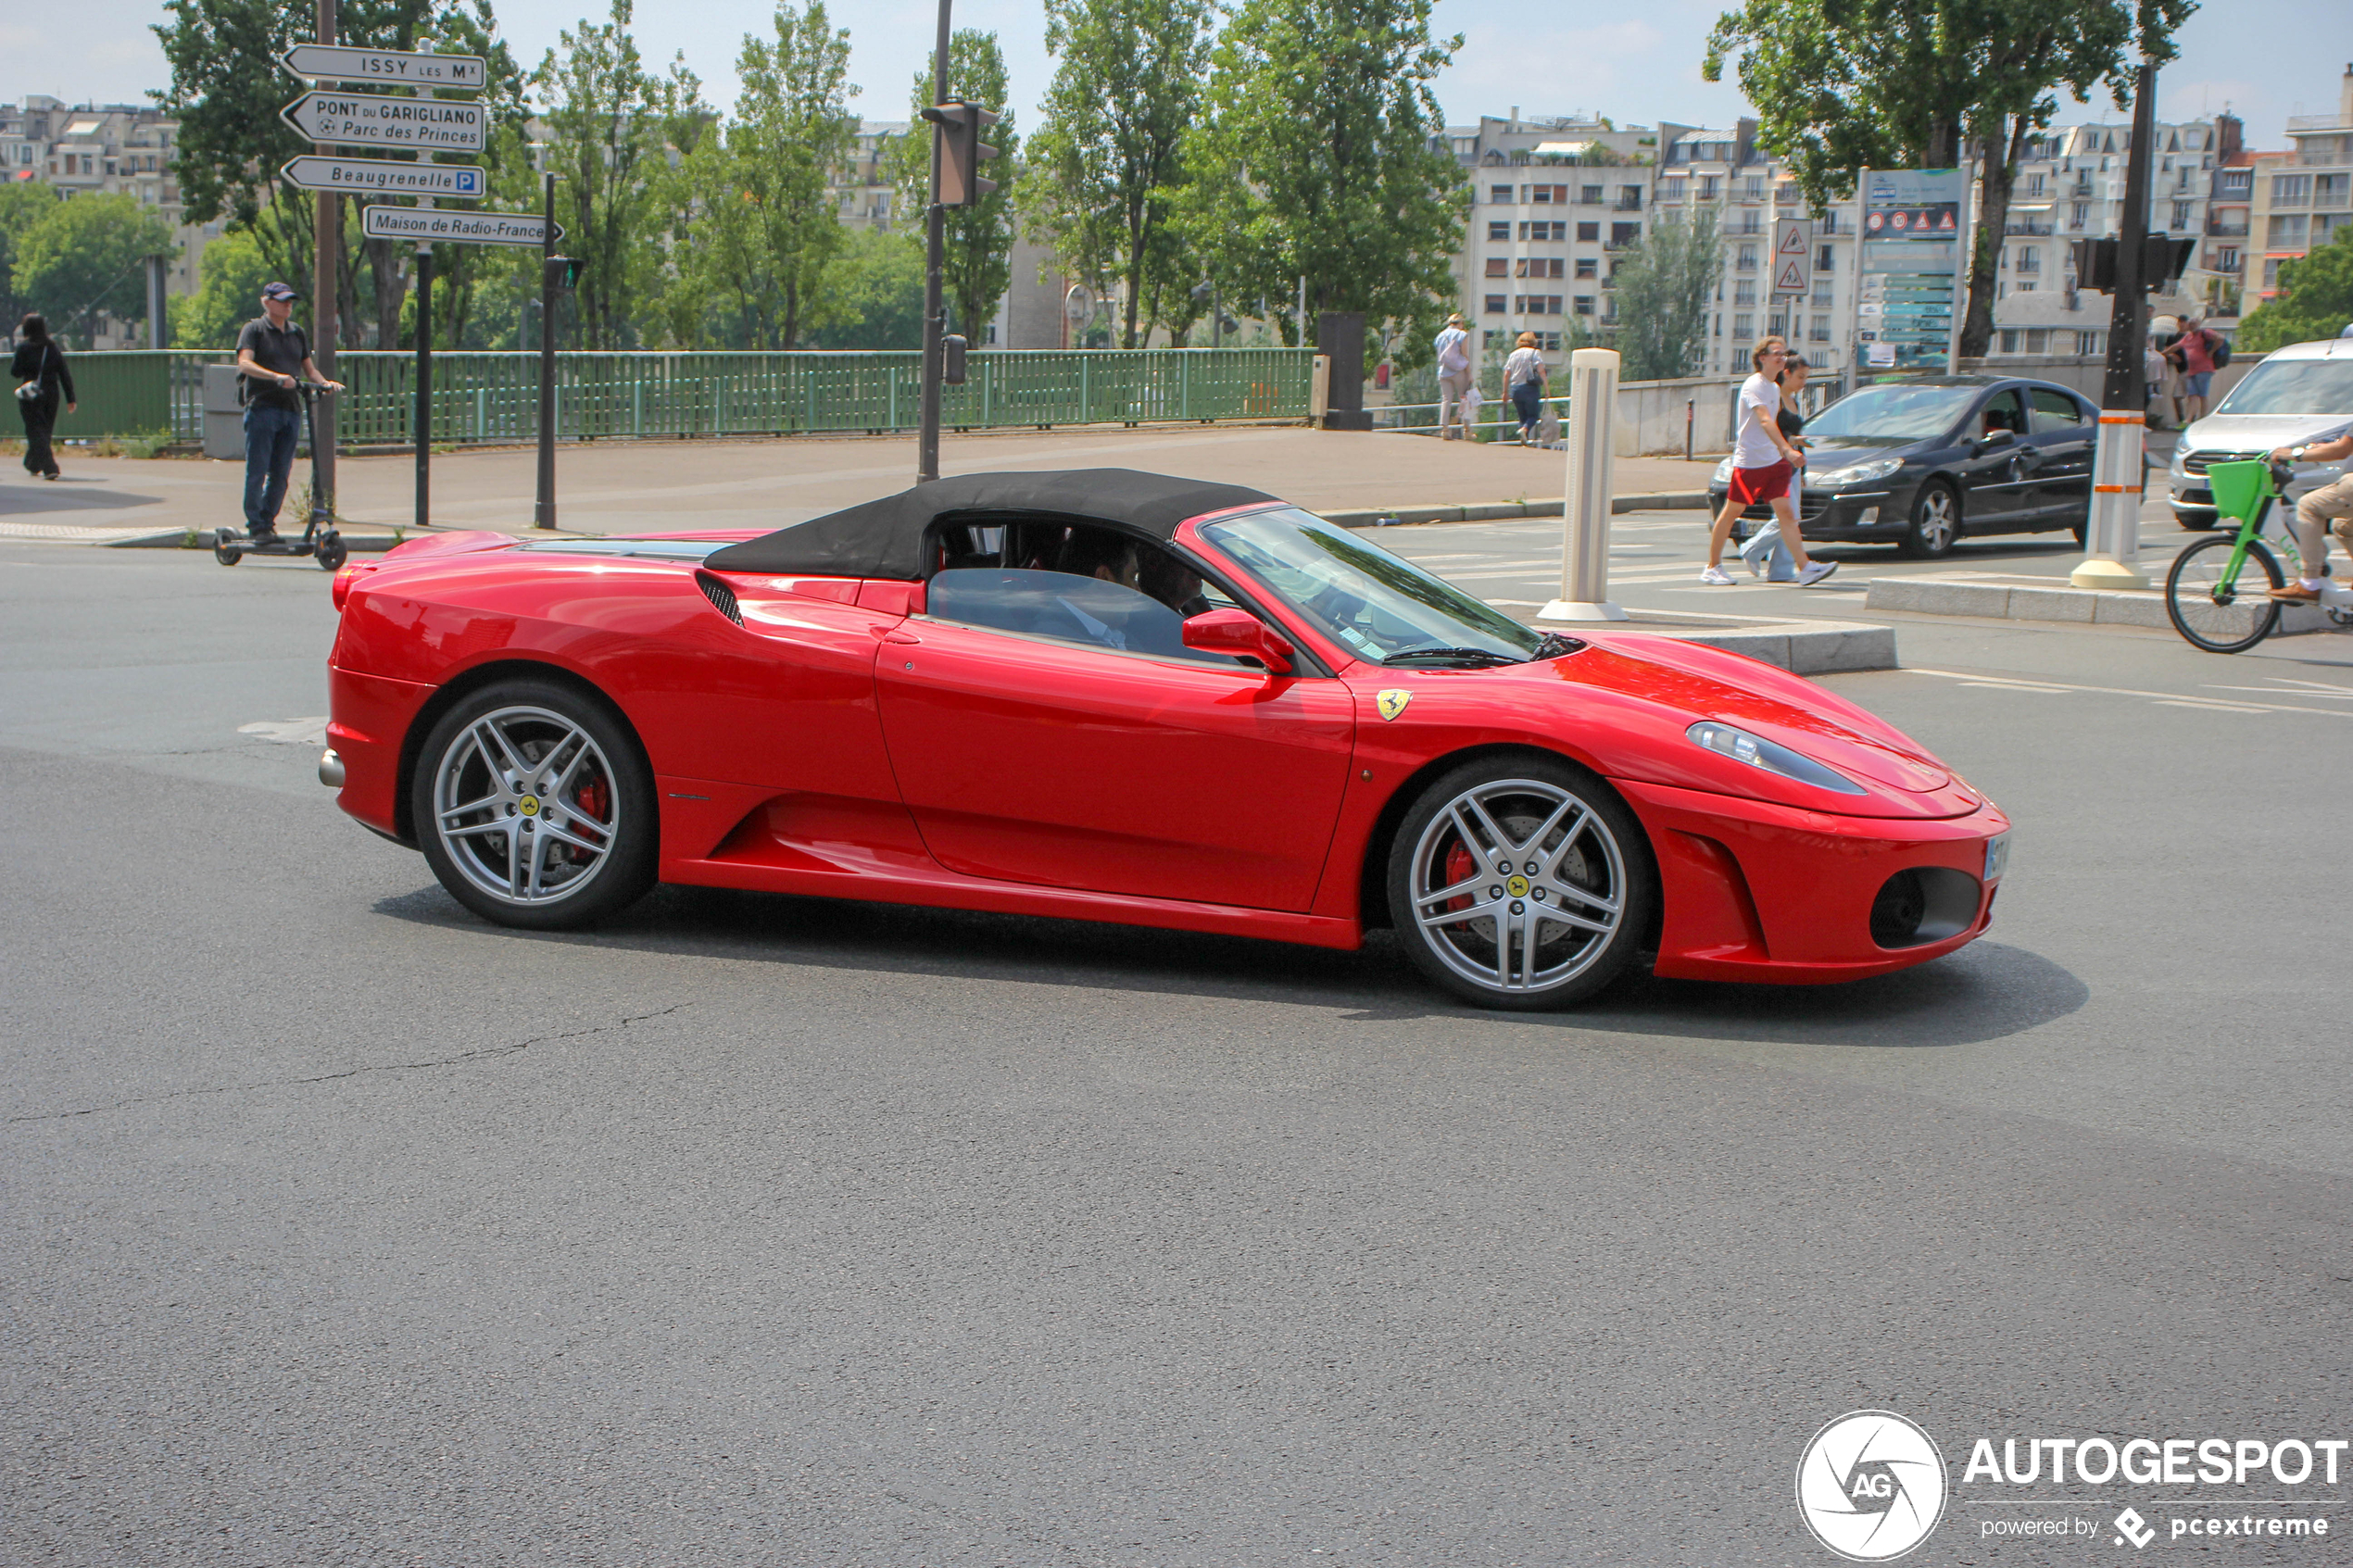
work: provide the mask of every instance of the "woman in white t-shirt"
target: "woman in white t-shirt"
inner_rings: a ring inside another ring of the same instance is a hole
[[[1549,372],[1537,345],[1536,334],[1530,331],[1519,333],[1515,350],[1505,360],[1504,370],[1505,388],[1518,416],[1523,445],[1534,444]]]
[[[1792,483],[1802,460],[1780,427],[1780,394],[1777,380],[1787,354],[1782,338],[1768,337],[1752,353],[1753,374],[1739,388],[1733,466],[1726,503],[1715,521],[1702,583],[1710,585],[1732,585],[1735,580],[1720,566],[1721,556],[1736,521],[1752,504],[1768,504],[1780,526],[1780,533],[1798,568],[1797,586],[1813,586],[1836,571],[1836,562],[1811,563],[1803,546]]]

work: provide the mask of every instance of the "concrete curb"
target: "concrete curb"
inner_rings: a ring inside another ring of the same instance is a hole
[[[2171,630],[2161,591],[2086,590],[2009,585],[1957,579],[1879,577],[1871,581],[1864,605],[1869,609],[1991,619],[2009,619]],[[2313,606],[2286,607],[2277,634],[2297,634],[2323,630],[2328,626],[2324,613]]]
[[[1322,511],[1317,514],[1336,525],[1351,528],[1470,521],[1563,516],[1565,502],[1561,497],[1524,502],[1448,505],[1416,505]],[[1611,509],[1614,515],[1642,510],[1705,508],[1710,504],[1706,492],[1648,493],[1614,496]]]
[[[212,534],[208,532],[191,533],[182,529],[150,535],[106,542],[106,548],[127,548],[193,549],[209,551],[212,546]],[[404,537],[389,533],[345,533],[341,537],[348,551],[354,554],[388,552],[405,541]],[[405,537],[427,537],[422,533]]]
[[[1802,675],[1900,669],[1894,627],[1849,622],[1792,621],[1714,631],[1628,623],[1623,629],[1702,644],[1751,657]],[[1595,632],[1611,629],[1596,625]]]

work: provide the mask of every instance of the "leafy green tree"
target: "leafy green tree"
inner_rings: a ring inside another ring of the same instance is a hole
[[[950,55],[949,96],[984,105],[1001,116],[985,140],[1000,152],[981,171],[1000,186],[976,204],[949,208],[944,215],[943,281],[954,327],[977,343],[979,332],[991,320],[1011,280],[1010,256],[1015,238],[1014,194],[1020,177],[1020,140],[1009,103],[1007,73],[995,32],[961,30],[952,34]],[[900,213],[923,215],[930,200],[932,128],[918,116],[933,101],[934,75],[928,68],[915,78],[912,98],[911,132],[892,147],[889,167]]]
[[[20,236],[48,213],[60,200],[57,188],[42,181],[9,181],[0,183],[0,330],[12,332],[27,306],[16,280],[16,254]]]
[[[563,30],[530,79],[547,138],[547,164],[560,175],[556,203],[568,253],[585,264],[575,303],[582,346],[604,350],[629,346],[635,341],[637,310],[660,280],[664,192],[669,188],[668,148],[690,146],[707,119],[698,80],[679,57],[663,77],[648,70],[631,31],[633,0],[612,0],[608,22]]]
[[[1622,261],[1615,276],[1618,319],[1615,345],[1623,358],[1623,376],[1629,381],[1675,379],[1697,374],[1705,349],[1708,314],[1720,270],[1721,250],[1716,208],[1704,205],[1687,220],[1679,214],[1655,221]]]
[[[1458,295],[1453,268],[1469,208],[1468,187],[1451,154],[1432,145],[1444,125],[1430,86],[1462,40],[1435,43],[1429,30],[1431,0],[1241,0],[1214,50],[1202,114],[1187,134],[1182,159],[1191,178],[1180,194],[1184,231],[1233,299],[1262,295],[1285,342],[1302,343],[1305,324],[1292,320],[1295,282],[1306,279],[1307,311],[1361,311],[1374,334],[1386,324],[1403,326],[1398,360],[1409,367],[1434,352],[1429,342]]]
[[[222,350],[233,347],[242,326],[260,314],[259,290],[276,275],[255,230],[235,228],[205,246],[198,262],[199,282],[195,293],[170,300],[170,343],[176,348]],[[257,227],[274,221],[265,211]]]
[[[178,254],[171,226],[160,214],[127,194],[86,194],[54,204],[17,242],[13,270],[17,286],[31,307],[48,318],[52,332],[61,336],[85,333],[101,310],[127,320],[144,317],[145,294],[143,262],[148,256]]]
[[[1099,287],[1115,279],[1126,283],[1124,347],[1139,345],[1139,316],[1153,256],[1166,248],[1171,190],[1180,179],[1180,149],[1189,126],[1197,118],[1212,11],[1210,0],[1047,0],[1047,47],[1059,60],[1042,105],[1040,126],[1029,141],[1029,172],[1021,184],[1021,207],[1034,232],[1052,245],[1062,271]]]
[[[1726,59],[1736,55],[1743,93],[1759,108],[1759,143],[1783,159],[1817,212],[1850,192],[1864,168],[1957,168],[1970,143],[1980,162],[1981,208],[1959,353],[1982,356],[1991,340],[1995,277],[2017,170],[2032,132],[2049,125],[2064,87],[2070,100],[2085,98],[2105,81],[2123,104],[2138,56],[2161,65],[2175,56],[2171,36],[2197,0],[1745,0],[1742,9],[1722,14],[1710,35],[1702,74],[1719,81]]]
[[[2237,336],[2237,345],[2249,352],[2266,352],[2290,344],[2337,337],[2353,320],[2353,227],[2340,227],[2334,241],[2280,267],[2278,295],[2246,317]]]
[[[839,350],[915,350],[922,347],[925,258],[923,242],[912,233],[862,230],[849,232],[838,259],[826,274],[824,324],[807,334],[809,347]]]

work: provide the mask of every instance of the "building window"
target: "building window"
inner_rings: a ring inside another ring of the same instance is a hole
[[[2105,348],[2104,342],[2105,334],[2096,331],[2079,331],[2076,334],[2076,353],[2080,356],[2095,356],[2104,354]]]
[[[1724,317],[1722,311],[1718,311],[1714,314],[1713,335],[1719,337],[1724,336]]]
[[[1502,295],[1489,295],[1484,296],[1484,314],[1504,314],[1506,307],[1506,296]]]
[[[1831,328],[1829,316],[1816,315],[1811,318],[1808,333],[1808,342],[1827,344],[1831,341]]]
[[[1577,225],[1576,239],[1581,243],[1598,243],[1600,236],[1600,226],[1598,221],[1579,221]]]
[[[1514,275],[1533,278],[1561,277],[1565,275],[1565,257],[1529,257],[1516,263]]]
[[[2234,195],[2244,197],[2251,195],[2252,181],[2252,169],[2222,170],[2217,177],[2217,194],[2225,196]]]
[[[2039,196],[2045,194],[2046,176],[2039,172],[2026,176],[2026,194],[2030,196]]]
[[[2221,272],[2237,272],[2241,265],[2239,247],[2224,246],[2219,248],[2215,255],[2214,270]]]
[[[2270,258],[2264,262],[2262,287],[2267,292],[2275,289],[2277,285],[2280,262],[2279,258]]]
[[[2037,288],[2037,282],[2031,281],[2026,281],[2017,283],[2017,292],[2022,295],[2035,293]]]
[[[1737,340],[1747,341],[1754,335],[1754,316],[1749,313],[1736,313],[1733,319],[1732,334]]]
[[[2032,246],[2020,246],[2016,270],[2024,273],[2035,273],[2040,271],[2039,247]]]
[[[1712,175],[1699,177],[1698,199],[1705,201],[1713,201],[1718,199],[1719,193],[1719,178]]]
[[[1743,196],[1745,200],[1763,200],[1765,194],[1765,179],[1761,176],[1751,176],[1744,179]]]
[[[2347,203],[2349,189],[2353,189],[2353,174],[2342,173],[2314,175],[2314,206],[2328,207],[2345,207]]]
[[[1575,276],[1579,279],[1594,279],[1597,275],[1597,260],[1592,257],[1581,257],[1577,259]]]
[[[1502,257],[1489,257],[1485,262],[1485,276],[1491,278],[1500,278],[1507,276],[1508,258]]]
[[[1752,244],[1744,244],[1737,246],[1735,268],[1742,271],[1755,271],[1758,265],[1758,247]]]
[[[1753,208],[1743,212],[1741,224],[1738,232],[1744,234],[1753,234],[1761,232],[1761,214]]]
[[[1743,279],[1736,282],[1733,304],[1737,306],[1744,306],[1753,307],[1756,302],[1756,284],[1755,279]]]
[[[1491,243],[1507,242],[1511,234],[1511,226],[1509,220],[1491,220],[1488,226],[1488,240]]]
[[[2271,206],[2278,207],[2305,205],[2309,201],[2310,193],[2310,177],[2303,174],[2273,176],[2271,182]]]
[[[2186,231],[2192,227],[2192,204],[2185,201],[2177,201],[2172,204],[2172,218],[2171,226],[2173,231]]]
[[[2300,248],[2305,245],[2308,229],[2308,219],[2302,214],[2289,215],[2275,215],[2270,218],[2267,243],[2271,248]]]
[[[1574,298],[1574,312],[1582,317],[1592,317],[1594,313],[1594,295],[1579,295]]]
[[[1671,203],[1680,202],[1684,199],[1686,182],[1684,177],[1678,176],[1662,179],[1658,186],[1658,201]]]
[[[1524,222],[1519,225],[1519,237],[1523,240],[1540,242],[1567,240],[1567,221],[1538,220],[1533,222]]]
[[[1619,186],[1619,195],[1616,209],[1623,211],[1640,211],[1643,204],[1642,187],[1637,185]]]
[[[1831,307],[1833,301],[1832,290],[1828,285],[1818,283],[1813,292],[1810,302],[1813,308],[1819,310],[1826,310]]]
[[[1829,273],[1834,270],[1835,252],[1832,246],[1826,245],[1818,245],[1815,265],[1815,270],[1821,273]]]
[[[1788,320],[1787,313],[1783,311],[1773,311],[1768,318],[1768,334],[1772,336],[1786,337],[1788,327]]]
[[[1635,222],[1614,222],[1611,226],[1611,233],[1608,244],[1611,248],[1620,248],[1636,243],[1639,239],[1641,232],[1640,224]]]
[[[1558,353],[1563,345],[1560,332],[1547,332],[1539,334],[1540,347],[1542,351],[1549,353]]]
[[[1585,205],[1601,205],[1604,199],[1603,193],[1604,187],[1597,183],[1580,186],[1580,204]]]
[[[2071,205],[2070,228],[2080,230],[2084,227],[2088,214],[2088,203],[2077,202]]]
[[[1506,184],[1491,185],[1490,205],[1514,205],[1516,187]]]
[[[1482,332],[1481,340],[1483,348],[1491,349],[1510,344],[1512,335],[1507,330],[1488,329]]]
[[[2001,330],[1999,336],[1999,352],[2004,355],[2013,355],[2019,352],[2019,343],[2020,333],[2015,330]]]

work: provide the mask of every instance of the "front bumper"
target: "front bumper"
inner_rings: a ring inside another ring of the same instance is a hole
[[[1921,820],[1849,818],[1677,787],[1613,780],[1641,819],[1656,855],[1665,907],[1655,972],[1662,977],[1798,985],[1832,983],[1892,972],[1954,951],[1985,932],[1998,884],[1982,881],[1987,842],[2010,828],[2007,818],[1989,801],[1960,817]],[[1967,876],[1975,892],[1974,916],[1952,935],[1900,947],[1881,947],[1872,935],[1872,908],[1892,877],[1920,868],[1940,868]]]
[[[1834,542],[1877,542],[1901,539],[1906,532],[1907,508],[1891,490],[1881,489],[1852,492],[1807,490],[1799,493],[1800,533],[1803,539]],[[1772,515],[1769,506],[1758,505],[1750,507],[1735,523],[1733,538],[1743,541],[1753,536]],[[1723,487],[1710,486],[1710,513],[1719,513],[1728,496]]]

